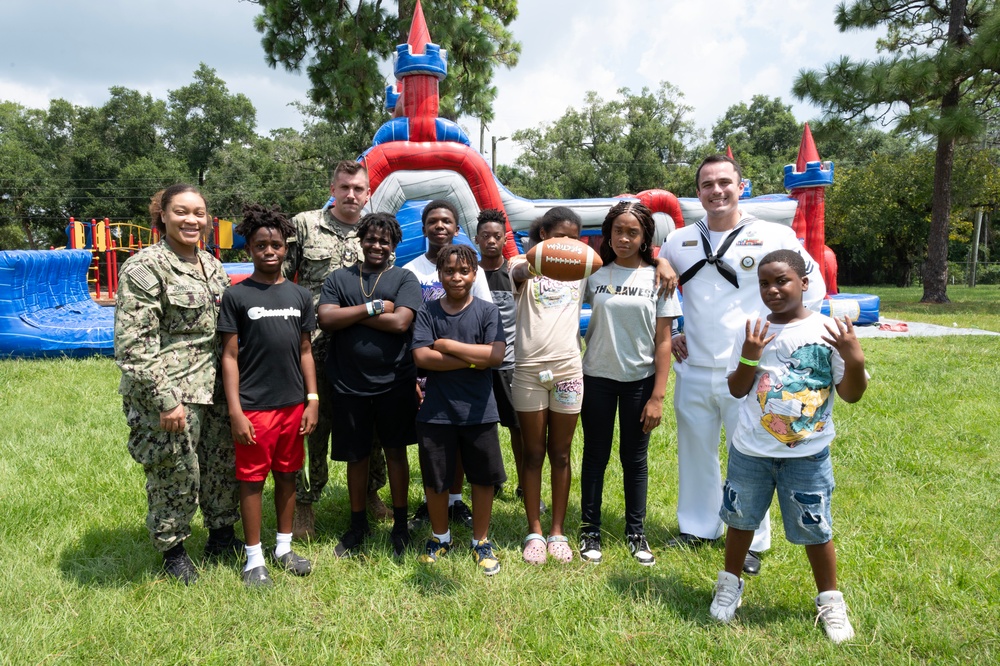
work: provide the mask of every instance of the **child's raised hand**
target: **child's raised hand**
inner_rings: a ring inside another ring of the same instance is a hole
[[[759,360],[765,346],[775,338],[776,334],[768,335],[769,323],[765,320],[762,327],[762,320],[758,317],[751,331],[751,319],[747,320],[745,329],[746,333],[741,355],[749,360]]]
[[[851,319],[845,315],[844,320],[833,318],[836,327],[836,331],[828,323],[824,325],[830,336],[822,336],[823,340],[835,348],[847,364],[860,362],[864,363],[864,356]]]

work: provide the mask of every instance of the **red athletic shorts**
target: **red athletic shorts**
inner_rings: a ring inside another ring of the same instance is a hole
[[[279,472],[296,472],[302,468],[304,459],[303,435],[298,434],[305,406],[304,403],[274,410],[252,410],[244,412],[254,429],[256,445],[246,445],[235,443],[236,459],[236,478],[241,481],[254,482],[264,481],[271,470]]]

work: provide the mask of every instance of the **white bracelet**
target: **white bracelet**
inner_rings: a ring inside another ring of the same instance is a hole
[[[374,306],[372,301],[368,301],[366,305],[367,312],[369,317],[370,317],[375,315]]]

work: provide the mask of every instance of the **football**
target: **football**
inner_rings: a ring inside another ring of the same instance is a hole
[[[550,238],[535,245],[526,253],[526,258],[535,273],[560,281],[574,281],[583,279],[589,276],[603,265],[601,258],[588,244],[571,238]]]

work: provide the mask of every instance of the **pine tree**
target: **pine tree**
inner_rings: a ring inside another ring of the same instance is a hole
[[[995,0],[857,0],[838,4],[835,21],[840,31],[884,27],[888,33],[876,42],[882,56],[873,61],[853,61],[847,56],[827,65],[823,72],[801,70],[793,86],[793,93],[820,106],[828,114],[866,122],[896,123],[897,130],[931,137],[936,142],[931,223],[923,280],[923,302],[947,303],[947,256],[952,193],[952,174],[956,143],[974,140],[985,132],[984,113],[996,106],[1000,74],[1000,15]]]

